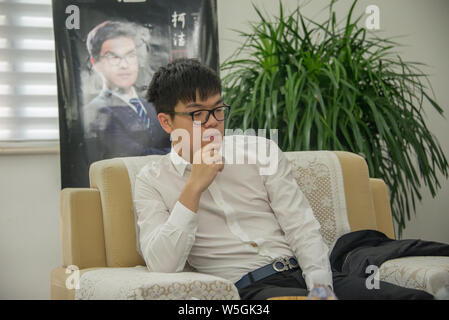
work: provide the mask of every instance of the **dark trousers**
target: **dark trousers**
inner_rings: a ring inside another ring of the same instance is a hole
[[[416,239],[402,240],[389,239],[385,234],[375,230],[360,230],[345,234],[338,239],[330,254],[330,263],[332,268],[334,292],[338,299],[344,300],[373,299],[390,300],[397,299],[401,300],[418,299],[433,299],[433,295],[421,290],[411,289],[380,281],[378,288],[367,289],[366,281],[368,276],[366,272],[368,266],[375,266],[379,267],[387,260],[410,256],[449,256],[449,245],[447,244]],[[240,290],[239,293],[242,299],[265,299],[278,296],[302,296],[307,295],[307,287],[300,268],[282,272],[272,275]]]
[[[433,299],[432,295],[424,291],[402,287],[383,281],[379,281],[379,288],[368,289],[366,285],[366,279],[362,277],[345,274],[341,272],[333,271],[333,280],[334,292],[338,299],[343,300],[365,300],[369,299],[380,300],[402,300],[417,299],[422,300]],[[304,296],[308,294],[306,284],[301,269],[282,271],[256,282],[245,288],[239,290],[240,298],[246,300],[264,300],[272,297],[287,296]]]

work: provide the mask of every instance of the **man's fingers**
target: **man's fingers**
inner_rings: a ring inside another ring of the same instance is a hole
[[[210,153],[211,155],[219,151],[221,147],[221,144],[215,143],[210,143],[203,147],[203,152],[206,153]]]
[[[223,159],[222,155],[217,153],[217,154],[212,155],[212,156],[208,154],[203,154],[203,159],[202,159],[204,163],[209,165],[214,164],[218,164],[223,163]]]
[[[224,167],[224,163],[220,163],[222,164],[217,164],[219,172],[223,171]]]
[[[217,162],[222,162],[222,157],[221,153],[219,149],[213,147],[209,147],[209,144],[206,149],[206,146],[203,150],[202,156],[202,160],[207,164],[211,164]]]

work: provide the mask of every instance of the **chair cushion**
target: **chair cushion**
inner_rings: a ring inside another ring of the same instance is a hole
[[[435,294],[442,286],[449,285],[449,257],[435,256],[417,256],[413,257],[407,257],[389,260],[382,264],[379,270],[379,279],[388,282],[409,288],[413,288],[425,291],[431,294]]]
[[[76,290],[75,297],[76,300],[170,300],[179,300],[183,299],[192,300],[196,299],[205,300],[236,300],[240,299],[237,289],[232,282],[218,277],[195,272],[163,273],[150,272],[145,266],[137,266],[132,268],[102,268],[86,272],[81,276],[79,284],[80,288]]]
[[[285,152],[286,158],[290,161],[292,168],[292,174],[301,190],[307,198],[316,218],[319,222],[321,227],[321,233],[325,242],[328,246],[330,252],[336,240],[341,236],[351,231],[348,219],[342,171],[339,160],[334,152],[326,151],[296,151],[294,152]]]

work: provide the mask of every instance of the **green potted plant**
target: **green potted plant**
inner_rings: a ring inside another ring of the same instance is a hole
[[[232,105],[232,111],[226,123],[227,128],[278,129],[278,144],[283,151],[302,150],[344,150],[362,155],[368,163],[370,176],[383,179],[389,188],[392,214],[397,226],[397,237],[401,237],[406,221],[415,210],[416,201],[421,199],[421,188],[424,183],[434,198],[440,186],[438,171],[448,178],[448,162],[437,140],[427,127],[423,117],[423,106],[426,100],[443,116],[443,110],[434,99],[431,85],[426,75],[418,68],[423,64],[405,61],[392,50],[399,45],[390,39],[382,39],[370,33],[363,27],[359,26],[362,16],[353,19],[353,11],[358,0],[354,1],[342,26],[337,21],[332,0],[329,6],[329,18],[320,24],[303,16],[299,8],[289,14],[285,14],[281,2],[279,16],[270,21],[258,8],[254,7],[261,21],[251,24],[252,33],[238,32],[245,39],[238,50],[226,60],[222,66],[225,101]]]

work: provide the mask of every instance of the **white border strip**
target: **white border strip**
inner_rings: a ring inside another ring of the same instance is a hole
[[[60,154],[60,146],[58,140],[52,140],[50,141],[35,141],[13,142],[0,142],[0,156],[3,155],[38,154]]]

